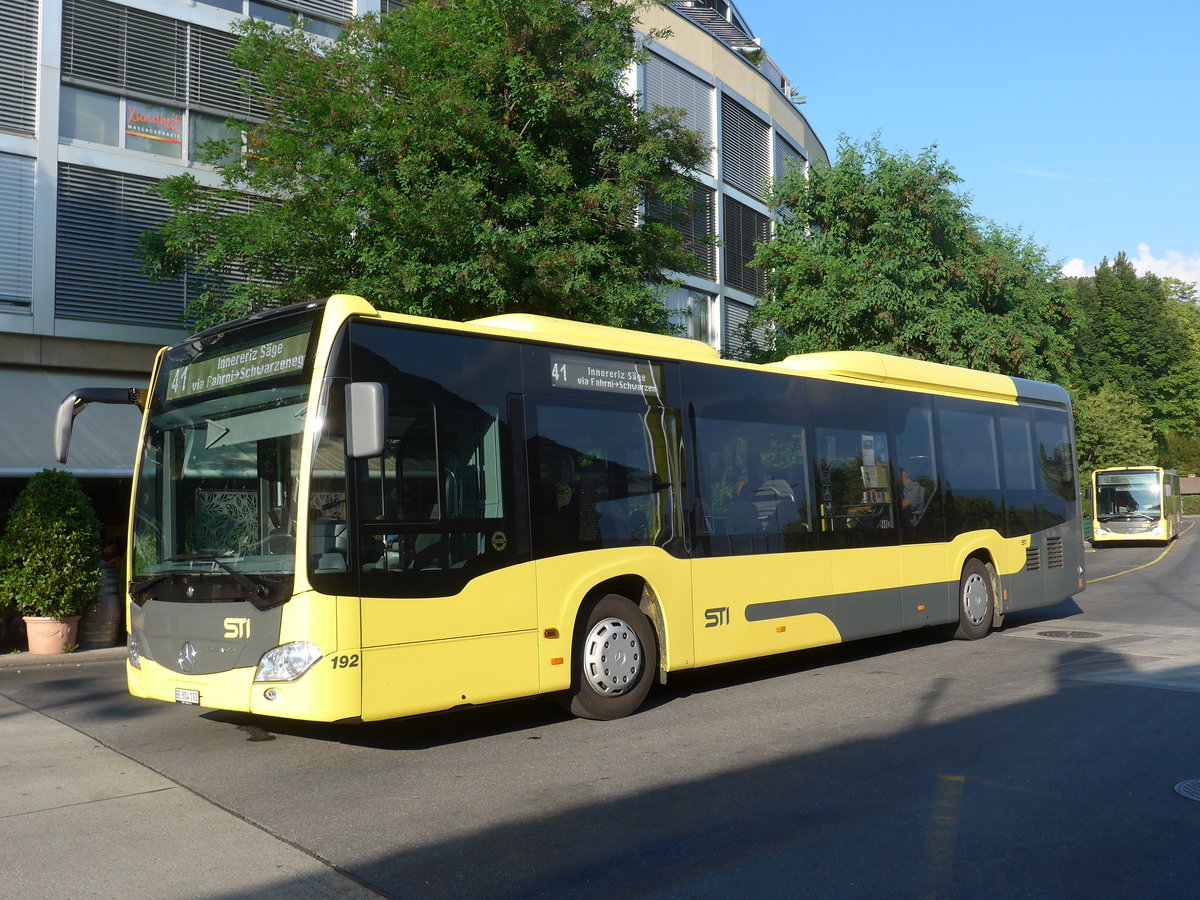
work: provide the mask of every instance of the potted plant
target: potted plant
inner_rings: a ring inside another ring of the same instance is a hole
[[[92,504],[73,475],[63,470],[47,469],[33,476],[18,496],[10,512],[7,526],[0,540],[0,602],[14,605],[24,617],[30,653],[60,653],[74,643],[80,614],[95,600],[100,574],[96,556],[101,529]]]

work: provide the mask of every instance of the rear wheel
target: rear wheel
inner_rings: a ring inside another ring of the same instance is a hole
[[[953,636],[961,640],[977,640],[987,635],[991,627],[995,610],[994,571],[991,565],[976,559],[969,559],[965,565],[960,579],[959,600],[959,622]]]
[[[627,716],[638,708],[649,691],[657,664],[657,652],[653,629],[648,619],[634,603],[620,595],[610,594],[601,598],[592,608],[574,648],[574,673],[567,706],[572,714],[588,719],[609,720]]]

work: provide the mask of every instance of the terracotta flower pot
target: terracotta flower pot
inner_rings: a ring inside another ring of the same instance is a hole
[[[36,655],[64,654],[66,647],[75,645],[79,620],[78,616],[66,618],[61,620],[44,617],[24,616],[29,652]]]

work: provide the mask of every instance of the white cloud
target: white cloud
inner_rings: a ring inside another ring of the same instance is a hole
[[[1137,246],[1138,257],[1130,260],[1140,275],[1151,272],[1158,276],[1175,278],[1185,282],[1196,283],[1200,282],[1200,252],[1187,256],[1177,250],[1167,250],[1162,258],[1156,258],[1151,252],[1149,245],[1142,243]]]
[[[1200,253],[1195,253],[1189,256],[1175,250],[1167,250],[1161,258],[1156,257],[1147,243],[1138,244],[1136,257],[1130,256],[1129,261],[1140,275],[1152,273],[1160,277],[1171,277],[1186,282],[1200,284]],[[1089,263],[1081,258],[1073,258],[1063,265],[1060,272],[1064,277],[1084,277],[1093,275],[1098,263]]]

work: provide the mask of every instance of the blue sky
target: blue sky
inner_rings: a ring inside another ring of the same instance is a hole
[[[832,157],[841,132],[860,142],[878,132],[885,147],[914,155],[935,143],[940,157],[955,167],[978,215],[1014,229],[1045,247],[1049,260],[1062,263],[1067,274],[1090,274],[1103,258],[1125,251],[1138,270],[1200,283],[1200,64],[1194,51],[1200,27],[1200,4],[1193,0],[1143,0],[1138,4],[1068,0],[977,2],[851,0],[843,3],[803,3],[798,0],[734,0],[764,49],[791,78],[795,92],[808,98],[802,109]]]

